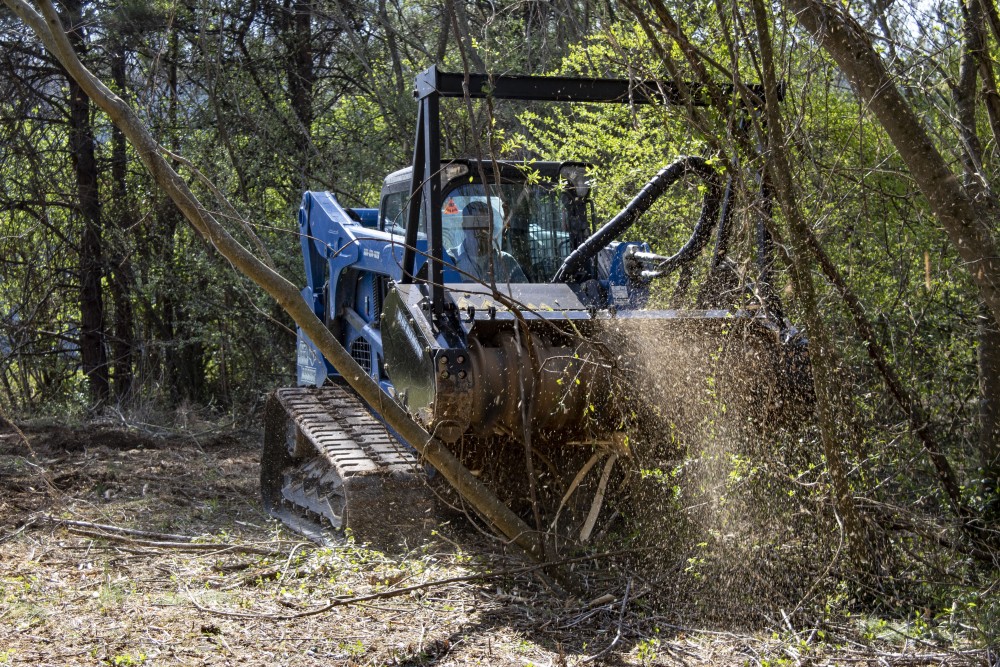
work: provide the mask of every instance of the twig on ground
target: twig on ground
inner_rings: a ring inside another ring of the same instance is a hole
[[[141,546],[163,549],[224,552],[233,553],[249,553],[270,556],[279,556],[284,555],[284,551],[244,545],[221,543],[211,543],[160,541],[134,539],[130,537],[91,531],[70,526],[66,529],[72,533],[88,537]]]
[[[8,424],[13,429],[20,439],[25,445],[31,457],[37,457],[27,437],[14,421],[8,417],[2,406],[0,406],[0,422]]]
[[[417,591],[458,583],[487,580],[534,572],[549,567],[566,565],[574,563],[601,559],[629,553],[635,550],[620,550],[612,552],[582,556],[493,572],[486,572],[442,579],[350,598],[340,598],[332,600],[326,605],[294,614],[266,614],[229,611],[206,607],[199,604],[192,597],[192,604],[200,611],[226,617],[239,618],[249,618],[273,620],[292,620],[322,614],[338,607],[346,606],[378,599],[386,599],[401,596]]]
[[[87,529],[95,529],[139,537],[150,538],[158,540],[177,542],[189,542],[195,540],[194,536],[175,534],[153,532],[127,528],[111,525],[78,520],[61,519],[45,515],[38,517],[43,521],[52,524],[70,526]]]
[[[34,516],[23,523],[20,527],[8,534],[0,538],[0,545],[12,539],[29,528],[36,523],[37,519]]]
[[[557,629],[562,630],[567,630],[576,626],[586,621],[604,610],[604,607],[597,607],[578,615],[569,621],[565,623],[556,626]]]
[[[295,544],[290,551],[284,567],[278,578],[279,582],[284,580],[295,553],[300,547],[307,546],[311,546],[312,542],[300,542]]]
[[[44,468],[36,463],[32,459],[38,459],[37,454],[32,447],[28,438],[12,419],[10,419],[7,415],[0,406],[0,423],[6,423],[13,429],[19,438],[24,444],[27,451],[28,455],[24,460],[28,465],[36,469],[51,494],[56,497],[60,497],[62,493],[55,485],[48,471]]]
[[[615,637],[607,647],[598,653],[582,660],[581,664],[585,664],[596,660],[610,651],[619,641],[622,635],[622,628],[626,606],[629,600],[629,596],[632,582],[630,578],[627,583],[620,610],[617,628],[617,632]]]

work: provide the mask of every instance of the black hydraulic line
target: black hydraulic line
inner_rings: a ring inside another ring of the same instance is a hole
[[[659,171],[642,189],[630,203],[568,256],[550,282],[570,282],[576,280],[584,267],[609,243],[626,231],[676,181],[688,174],[695,174],[704,180],[708,190],[704,198],[701,215],[692,236],[682,249],[660,267],[665,273],[697,256],[707,243],[718,216],[722,192],[719,173],[703,158],[696,156],[685,156]]]
[[[712,273],[724,262],[728,253],[729,243],[732,233],[731,221],[735,204],[735,179],[731,173],[727,179],[725,192],[722,203],[722,207],[711,268]]]
[[[680,267],[689,263],[699,256],[709,241],[714,227],[717,221],[722,197],[721,184],[717,180],[709,183],[709,189],[704,198],[701,215],[687,243],[676,253],[659,264],[656,269],[656,277],[663,277]]]

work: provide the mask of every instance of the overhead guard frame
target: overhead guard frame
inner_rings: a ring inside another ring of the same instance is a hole
[[[683,90],[671,81],[639,81],[627,79],[587,78],[552,76],[470,74],[444,72],[433,66],[416,75],[414,95],[418,102],[417,127],[414,147],[412,177],[402,266],[404,283],[413,283],[418,229],[421,210],[427,223],[429,265],[426,279],[430,286],[433,313],[442,314],[445,304],[443,280],[444,256],[441,205],[441,182],[437,176],[441,166],[440,139],[440,98],[513,99],[527,101],[634,104],[658,103],[672,105],[710,106],[708,86],[698,83],[686,83]],[[765,97],[762,85],[746,85],[747,89],[761,101]],[[719,87],[726,98],[732,99],[736,90],[735,85],[727,84]],[[783,87],[779,87],[779,98],[783,96]]]

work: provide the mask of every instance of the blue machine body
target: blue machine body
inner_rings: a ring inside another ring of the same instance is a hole
[[[391,225],[386,206],[387,193],[383,193],[381,209],[343,207],[333,193],[309,191],[304,194],[298,216],[306,283],[301,293],[316,315],[327,324],[341,343],[368,374],[391,393],[393,388],[385,369],[381,322],[382,308],[387,291],[403,280],[404,237],[402,227]],[[628,317],[630,311],[644,307],[648,299],[648,285],[628,279],[625,268],[625,257],[630,250],[649,251],[649,246],[642,242],[614,242],[602,251],[598,259],[597,277],[580,284],[554,284],[549,282],[506,286],[512,295],[527,293],[545,306],[541,309],[527,309],[524,317],[557,320],[590,319],[609,308],[620,317]],[[297,381],[300,386],[321,386],[327,379],[339,375],[300,328],[297,345]],[[453,268],[450,256],[443,272],[446,290],[458,292],[468,288],[471,281]],[[427,260],[427,239],[421,234],[417,240],[415,273],[420,273]],[[562,303],[575,302],[577,309],[553,307],[551,301],[559,302],[559,294],[575,295],[562,298]],[[514,317],[509,313],[501,312],[492,316],[500,320]],[[481,310],[479,317],[489,317],[489,306]]]

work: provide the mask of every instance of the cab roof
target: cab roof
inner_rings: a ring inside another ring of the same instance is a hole
[[[566,161],[547,161],[529,160],[521,161],[499,160],[494,163],[499,167],[502,180],[516,182],[525,180],[526,173],[536,172],[545,179],[554,180],[558,178],[561,169],[565,166],[579,166],[590,167],[591,165],[582,162]],[[471,175],[477,177],[481,165],[488,178],[493,174],[494,162],[490,160],[480,160],[469,158],[461,158],[450,160],[442,160],[442,167],[451,164],[465,164],[469,166]],[[410,184],[413,166],[409,166],[391,173],[384,180],[384,188],[394,190],[402,184]]]

